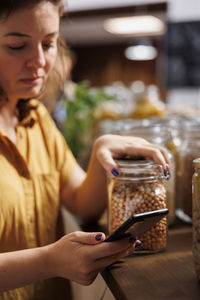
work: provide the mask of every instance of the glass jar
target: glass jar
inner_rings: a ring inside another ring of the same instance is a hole
[[[172,225],[174,223],[175,219],[175,184],[176,170],[175,159],[173,154],[167,146],[170,142],[170,140],[172,145],[173,141],[170,130],[165,126],[159,125],[155,125],[147,124],[147,126],[134,126],[132,127],[129,125],[126,130],[121,130],[120,134],[123,135],[128,135],[141,137],[147,140],[152,143],[162,147],[168,152],[169,162],[170,160],[170,175],[171,175],[169,179],[166,183],[167,201],[167,207],[169,210],[168,216],[167,217],[168,221],[168,225]]]
[[[120,175],[116,177],[109,175],[108,178],[108,194],[109,198],[108,217],[108,224],[109,233],[111,233],[127,219],[133,214],[135,214],[165,208],[167,207],[166,200],[166,191],[164,182],[166,178],[164,174],[162,166],[156,164],[150,160],[142,160],[138,161],[132,160],[116,160],[117,163],[120,169]],[[142,242],[142,244],[136,251],[148,253],[161,251],[165,249],[167,241],[167,218],[165,217],[160,221],[150,230],[141,237],[139,237]]]
[[[157,85],[152,85],[146,86],[142,83],[137,81],[133,83],[131,87],[133,95],[135,102],[135,106],[133,110],[128,116],[129,118],[138,119],[145,119],[154,116],[162,117],[164,114],[165,108],[165,104],[161,100],[159,96],[159,91]]]
[[[192,178],[193,206],[192,212],[193,230],[193,253],[195,269],[198,280],[200,281],[200,158],[196,158],[198,159],[193,160],[193,164],[195,171]]]
[[[200,133],[199,126],[195,128],[191,128],[186,130],[183,134],[183,142],[178,154],[179,165],[178,174],[178,191],[180,198],[180,209],[179,217],[184,221],[188,223],[192,223],[192,178],[194,170],[193,167],[193,160],[199,157],[200,151]]]

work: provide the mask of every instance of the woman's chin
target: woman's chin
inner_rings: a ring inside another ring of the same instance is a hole
[[[35,89],[31,91],[26,92],[21,94],[22,95],[19,97],[17,98],[24,99],[38,98],[40,95],[41,97],[42,91],[41,87],[40,89]]]

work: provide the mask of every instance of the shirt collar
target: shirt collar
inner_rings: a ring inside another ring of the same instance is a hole
[[[32,127],[34,124],[36,120],[36,115],[35,111],[39,104],[39,101],[35,99],[33,99],[29,101],[27,105],[28,105],[28,107],[29,111],[27,116],[22,119],[19,123],[19,125],[26,127]]]

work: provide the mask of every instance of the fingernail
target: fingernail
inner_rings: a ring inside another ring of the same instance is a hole
[[[119,174],[119,173],[116,169],[112,169],[111,173],[115,176],[118,176]]]
[[[141,241],[137,241],[135,244],[135,248],[139,247],[142,243]]]
[[[100,241],[102,238],[102,234],[97,234],[95,238],[97,240],[95,241]]]
[[[167,172],[164,168],[164,176],[166,177],[167,176]]]

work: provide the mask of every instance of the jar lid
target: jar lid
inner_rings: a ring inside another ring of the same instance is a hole
[[[193,166],[196,168],[200,168],[200,158],[197,158],[193,160]]]
[[[147,180],[168,179],[169,175],[165,176],[164,173],[163,168],[161,165],[157,164],[152,160],[148,160],[144,159],[140,160],[129,159],[125,158],[126,159],[115,159],[116,163],[117,163],[119,168],[120,168],[120,175],[115,179],[124,180],[129,180],[134,181]]]
[[[154,161],[149,159],[150,160],[143,159],[137,160],[126,158],[122,159],[115,159],[116,163],[118,164],[119,168],[128,167],[143,167],[147,165],[152,164],[150,165],[154,164]]]

